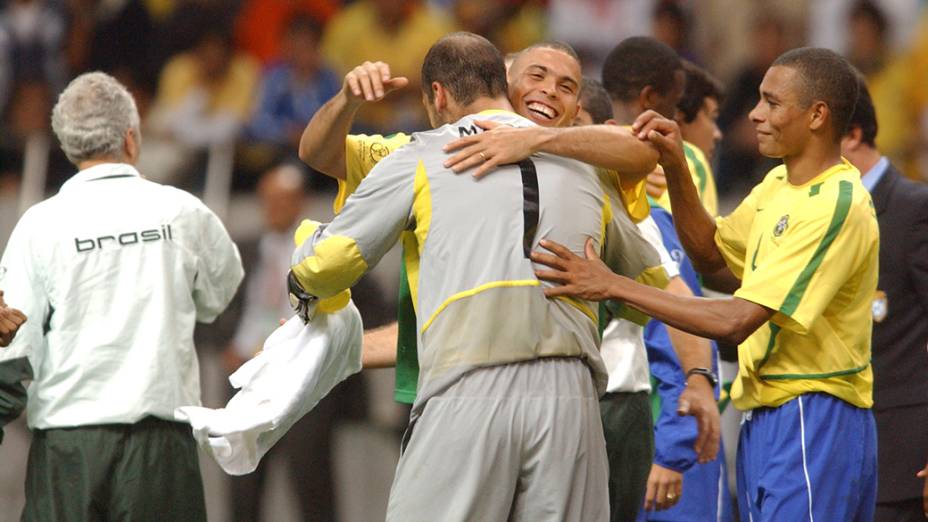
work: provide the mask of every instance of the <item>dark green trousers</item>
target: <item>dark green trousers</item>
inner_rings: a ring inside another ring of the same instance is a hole
[[[29,522],[112,521],[206,521],[206,508],[196,446],[189,425],[148,417],[134,424],[114,424],[34,431],[28,462],[25,490],[26,503],[22,519]]]
[[[654,452],[653,424],[649,396],[647,392],[626,393],[622,392],[606,393],[600,400],[600,406],[609,466],[610,522],[627,522],[634,521],[643,503]]]

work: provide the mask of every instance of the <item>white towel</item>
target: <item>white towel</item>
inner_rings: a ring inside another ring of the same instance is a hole
[[[295,316],[272,333],[265,342],[263,351],[247,362],[228,378],[232,386],[240,389],[224,408],[214,409],[192,406],[176,408],[174,418],[191,423],[197,443],[230,475],[242,475],[254,471],[263,456],[289,429],[293,424],[307,413],[336,385],[361,370],[362,322],[354,303],[349,303],[345,308],[330,314],[318,313],[308,326]]]

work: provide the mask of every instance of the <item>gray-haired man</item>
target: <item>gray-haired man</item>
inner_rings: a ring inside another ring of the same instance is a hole
[[[66,155],[80,170],[51,198],[30,208],[16,225],[2,259],[6,300],[29,316],[10,346],[0,351],[4,388],[22,387],[21,380],[32,378],[27,401],[28,424],[34,433],[28,463],[24,520],[205,520],[205,506],[195,444],[188,426],[172,421],[175,407],[199,403],[198,367],[192,339],[195,321],[212,321],[227,305],[244,275],[238,252],[218,218],[193,195],[143,179],[134,167],[140,151],[139,117],[133,98],[114,78],[100,72],[78,76],[62,93],[52,113],[52,126]],[[17,404],[0,404],[0,420],[15,417],[23,408],[22,400]]]

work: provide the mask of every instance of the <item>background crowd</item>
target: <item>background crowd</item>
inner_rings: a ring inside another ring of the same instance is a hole
[[[723,137],[712,160],[723,211],[743,196],[773,164],[758,154],[754,129],[746,114],[756,105],[762,74],[783,50],[804,45],[827,47],[843,53],[866,77],[879,120],[878,148],[911,179],[928,181],[928,4],[923,0],[777,0],[345,0],[0,0],[0,249],[22,210],[55,191],[75,171],[51,138],[49,111],[68,80],[85,71],[102,70],[115,76],[132,91],[141,113],[143,142],[139,170],[149,178],[197,193],[221,216],[240,247],[248,276],[236,305],[216,323],[199,332],[206,406],[220,406],[230,395],[224,378],[253,353],[287,308],[276,274],[289,257],[289,232],[303,215],[328,220],[335,183],[302,164],[296,156],[300,134],[316,110],[339,90],[345,73],[367,59],[389,62],[394,76],[408,76],[412,86],[390,95],[390,103],[368,104],[357,116],[355,132],[376,133],[423,130],[428,127],[418,88],[419,65],[434,40],[451,31],[465,30],[483,34],[507,54],[549,37],[570,42],[581,55],[586,73],[597,78],[606,54],[618,41],[633,35],[652,35],[717,76],[725,90],[718,117]],[[369,520],[381,518],[406,416],[392,401],[390,370],[377,370],[351,380],[321,406],[318,414],[284,441],[267,462],[269,469],[244,481],[228,479],[209,462],[203,464],[211,520],[254,519]],[[0,506],[0,521],[18,518],[28,433],[21,425],[0,445]],[[394,318],[397,260],[386,262],[354,296],[369,327]]]

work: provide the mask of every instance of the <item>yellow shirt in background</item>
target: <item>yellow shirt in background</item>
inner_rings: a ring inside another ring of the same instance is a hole
[[[425,56],[431,46],[441,37],[455,30],[452,21],[442,13],[424,4],[417,4],[413,11],[395,32],[387,31],[378,16],[374,3],[368,0],[359,0],[340,11],[328,23],[322,42],[322,52],[328,62],[343,75],[366,61],[381,61],[389,63],[392,77],[406,76],[411,84],[404,90],[415,95],[408,98],[417,104],[416,110],[421,110],[419,91],[420,70]],[[388,128],[392,126],[397,108],[395,103],[368,104],[359,112],[358,119],[379,128]],[[398,92],[390,95],[396,99]]]
[[[697,147],[684,140],[683,145],[687,164],[702,203],[711,216],[718,216],[718,199],[715,181],[711,167],[703,152]],[[672,213],[670,199],[667,190],[655,202],[666,210]]]
[[[844,160],[801,186],[789,184],[785,165],[774,168],[729,217],[717,218],[716,244],[734,274],[742,279],[742,287],[733,295],[776,311],[770,322],[762,326],[739,347],[739,371],[731,390],[732,402],[741,410],[765,406],[776,407],[806,392],[824,392],[864,409],[872,406],[871,330],[871,303],[876,290],[878,271],[879,232],[870,195],[860,182],[860,172]]]
[[[159,82],[157,105],[170,109],[183,102],[190,93],[197,89],[207,87],[208,94],[207,111],[212,114],[223,112],[232,113],[242,121],[247,121],[251,114],[260,73],[257,63],[252,59],[244,55],[236,55],[232,57],[226,74],[221,83],[208,87],[203,84],[200,73],[200,67],[195,56],[191,53],[182,53],[169,61],[163,69]]]

